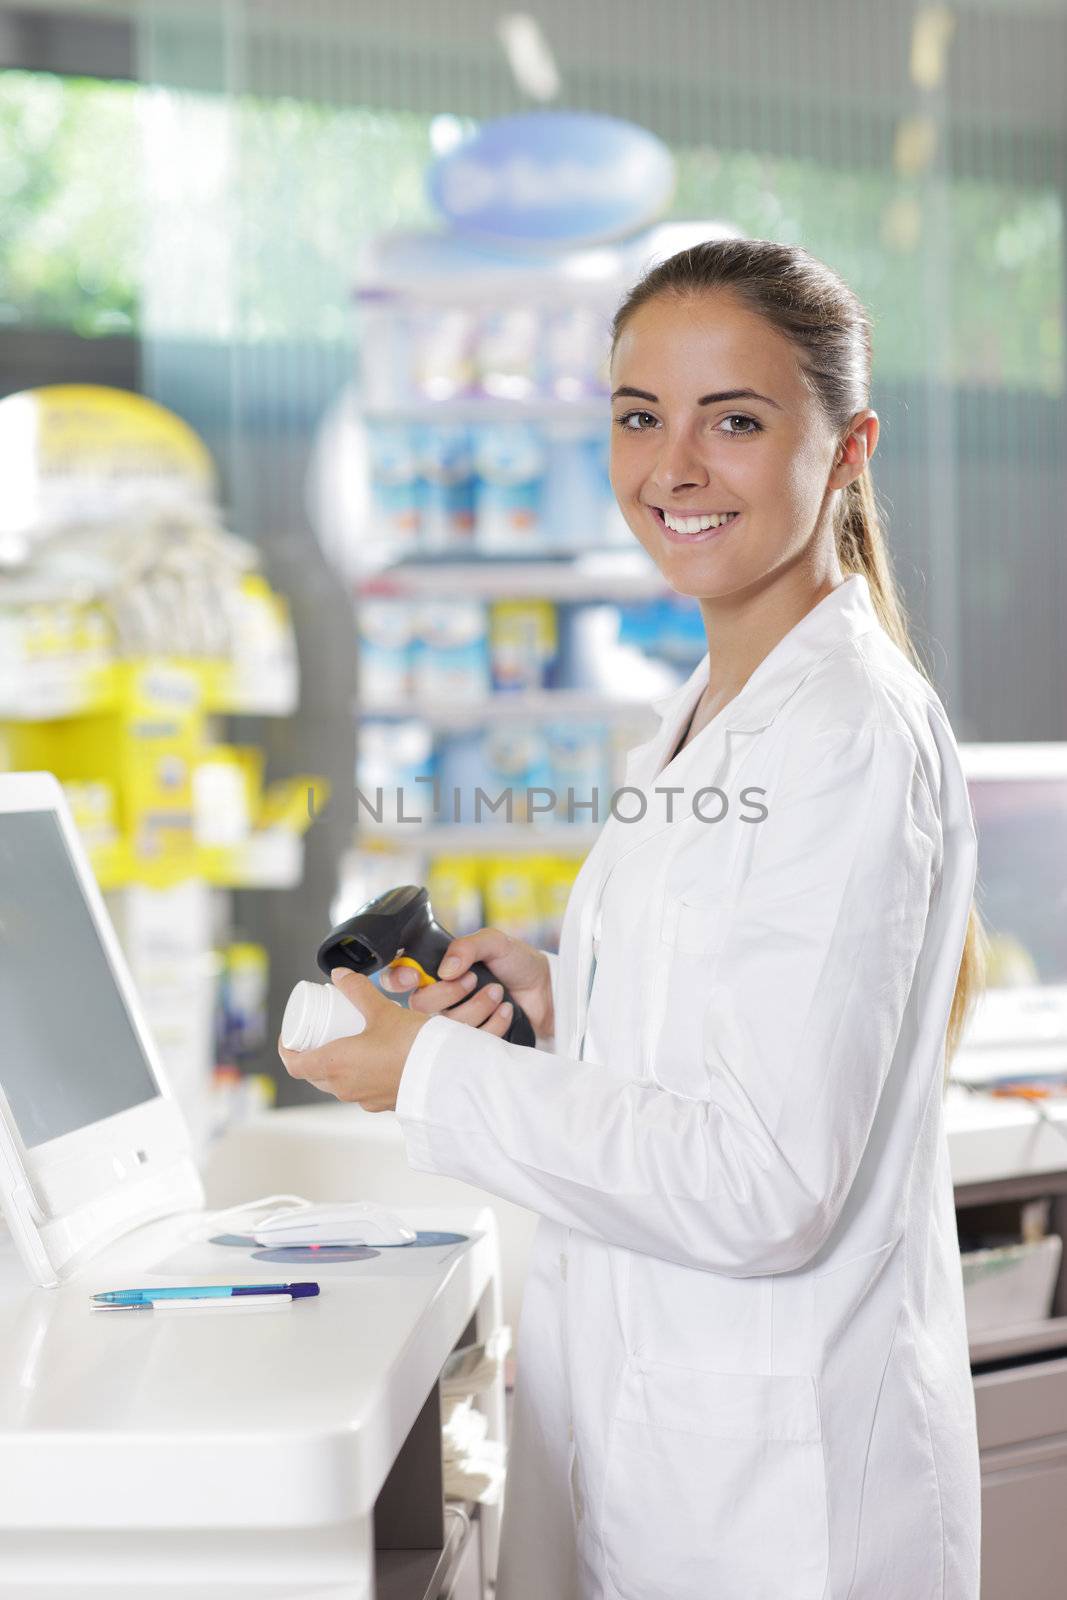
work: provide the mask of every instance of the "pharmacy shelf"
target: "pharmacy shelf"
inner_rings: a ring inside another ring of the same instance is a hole
[[[444,559],[423,554],[365,575],[356,581],[356,598],[468,599],[533,598],[565,602],[622,601],[659,598],[674,592],[649,560],[635,561],[630,552],[606,552],[594,556],[536,560],[502,557],[487,553],[477,559]]]
[[[436,701],[412,695],[399,699],[357,697],[353,702],[353,713],[360,717],[398,717],[413,718],[442,730],[465,729],[493,722],[533,718],[630,722],[645,719],[652,723],[654,719],[647,702],[612,698],[584,690],[560,689],[554,690],[502,691],[492,692],[475,701]]]
[[[416,851],[431,854],[460,854],[587,853],[602,830],[602,823],[563,823],[535,826],[529,823],[429,824],[377,824],[362,818],[356,829],[355,842],[357,848],[367,845],[384,845],[405,852]]]

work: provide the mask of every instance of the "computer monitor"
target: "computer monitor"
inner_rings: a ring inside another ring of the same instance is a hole
[[[203,1207],[204,1196],[185,1119],[170,1092],[142,1015],[127,967],[58,781],[49,773],[0,773],[0,1205],[32,1278],[48,1287],[71,1275],[106,1243],[155,1218]]]
[[[978,840],[976,901],[991,943],[988,985],[974,1012],[961,1050],[975,1053],[995,1047],[1044,1047],[1040,1053],[1051,1067],[1062,1051],[1061,1065],[1067,1065],[1067,743],[960,744],[960,755],[969,790]]]

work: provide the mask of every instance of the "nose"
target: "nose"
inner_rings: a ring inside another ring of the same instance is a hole
[[[652,476],[664,492],[675,493],[683,490],[706,486],[708,482],[708,474],[689,436],[683,431],[672,438],[665,433]]]

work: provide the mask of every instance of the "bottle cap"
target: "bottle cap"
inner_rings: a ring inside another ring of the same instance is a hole
[[[296,984],[287,1003],[282,1021],[281,1038],[284,1048],[294,1050],[316,1049],[339,1038],[357,1035],[365,1030],[366,1018],[335,985],[319,984],[301,980]]]

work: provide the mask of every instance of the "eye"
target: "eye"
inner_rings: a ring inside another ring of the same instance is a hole
[[[615,419],[616,425],[622,428],[626,431],[647,431],[642,427],[629,427],[630,418],[639,417],[651,418],[653,422],[655,419],[648,411],[631,411],[621,415]]]
[[[762,425],[755,419],[743,414],[732,414],[723,420],[728,422],[741,421],[751,424],[751,427],[740,431],[734,428],[728,429],[729,433],[743,436],[762,431]]]

